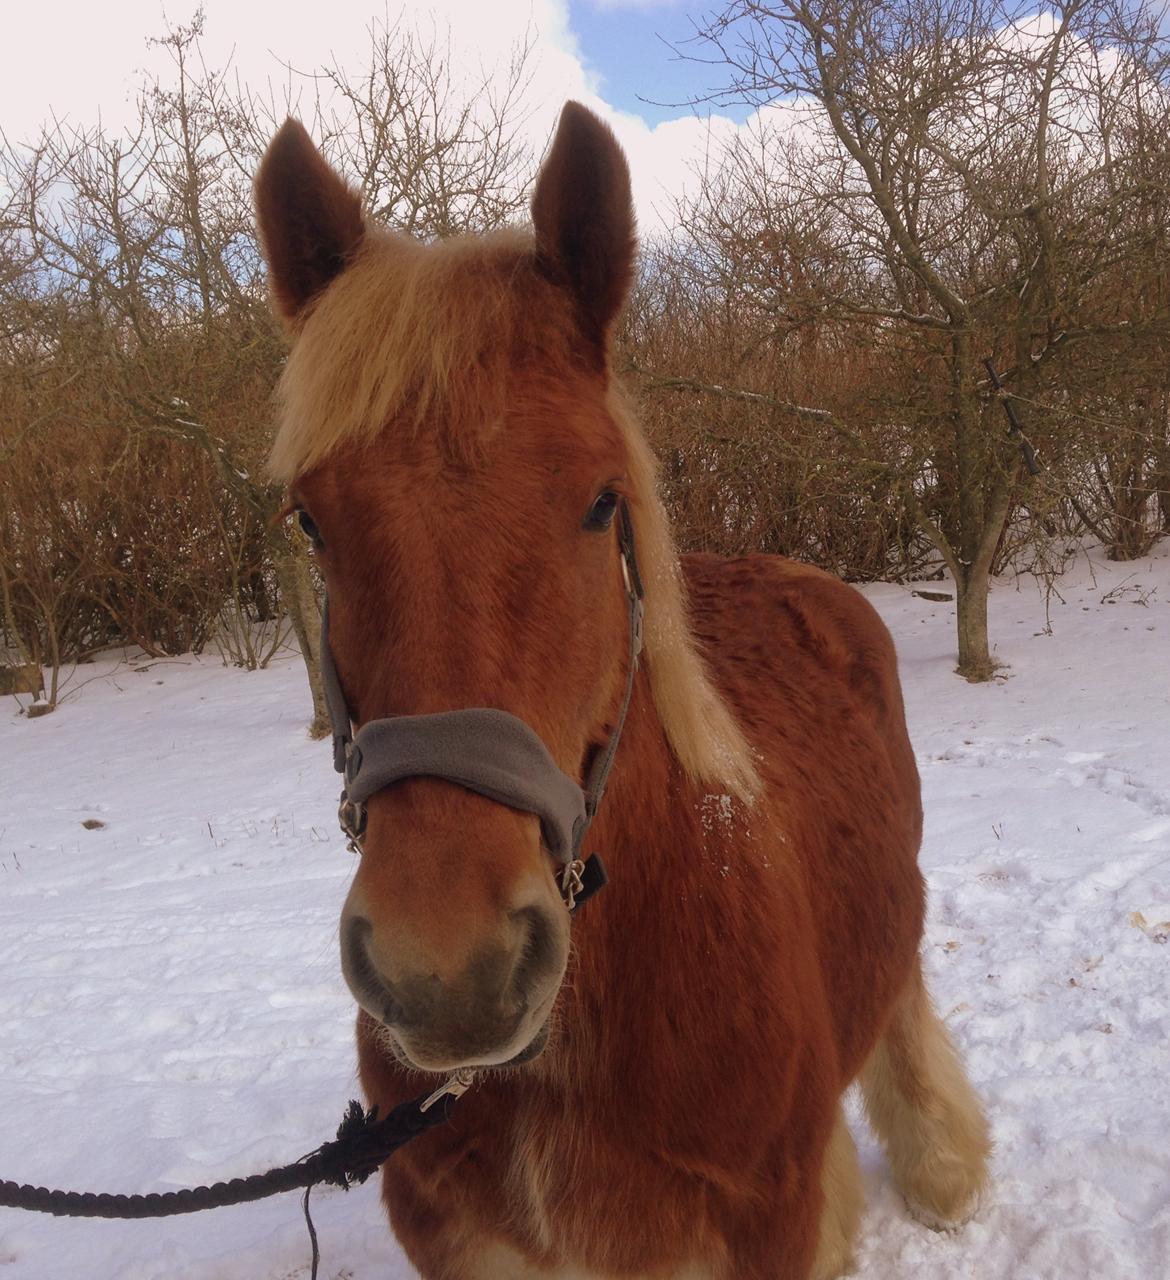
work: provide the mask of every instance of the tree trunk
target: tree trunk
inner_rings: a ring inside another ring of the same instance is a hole
[[[990,680],[998,665],[990,656],[988,632],[988,604],[990,575],[976,566],[964,566],[955,578],[958,643],[958,664],[955,671],[973,683]]]
[[[902,494],[907,508],[917,524],[942,555],[955,583],[958,660],[956,672],[973,682],[990,680],[1000,665],[990,654],[988,630],[988,606],[992,561],[1009,512],[1018,464],[1016,460],[1006,462],[983,502],[984,523],[976,542],[973,560],[967,560],[959,553],[938,524],[927,517],[911,488],[907,487]]]
[[[990,654],[988,635],[988,603],[993,558],[1008,516],[1020,461],[1012,456],[1013,446],[1004,445],[1007,458],[1001,459],[1002,468],[985,496],[983,504],[983,524],[973,562],[963,561],[951,567],[956,583],[956,601],[959,659],[957,673],[974,682],[990,680],[1000,665]]]
[[[975,377],[975,364],[970,333],[961,330],[952,335],[952,386],[955,437],[958,513],[958,543],[951,569],[955,580],[958,653],[957,673],[972,681],[989,681],[996,668],[989,651],[987,610],[992,560],[1006,519],[1010,489],[999,482],[988,493],[988,451]]]
[[[272,540],[272,555],[283,604],[292,624],[305,665],[312,700],[313,714],[309,729],[311,738],[327,737],[331,728],[321,671],[319,609],[308,563],[282,538]]]

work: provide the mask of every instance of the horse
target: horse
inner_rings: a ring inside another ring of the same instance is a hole
[[[611,131],[583,105],[567,103],[533,189],[531,225],[423,244],[367,221],[359,198],[291,118],[274,137],[257,172],[254,195],[272,302],[291,339],[270,463],[312,543],[328,591],[328,650],[348,713],[357,726],[480,709],[520,721],[559,772],[580,785],[600,752],[614,757],[608,788],[585,840],[609,863],[609,888],[570,918],[546,823],[535,809],[419,769],[371,793],[340,930],[343,971],[356,1000],[359,1074],[366,1095],[382,1114],[453,1071],[474,1067],[477,1080],[443,1123],[409,1145],[383,1167],[383,1199],[398,1242],[423,1280],[824,1280],[848,1269],[861,1210],[860,1172],[841,1097],[856,1079],[907,1205],[932,1226],[955,1227],[976,1209],[987,1180],[989,1134],[981,1106],[922,982],[921,792],[889,633],[863,595],[820,570],[773,556],[676,555],[650,452],[612,367],[611,335],[635,272],[636,239],[627,162]],[[629,581],[635,558],[644,617],[635,642]]]

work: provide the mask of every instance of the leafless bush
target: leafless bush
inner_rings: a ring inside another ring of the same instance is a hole
[[[215,638],[226,661],[262,667],[292,630],[308,666],[318,732],[327,724],[320,682],[315,593],[304,540],[277,522],[284,495],[264,479],[264,459],[271,436],[271,396],[283,359],[283,341],[268,311],[264,273],[253,231],[251,183],[261,152],[301,88],[319,136],[358,181],[374,214],[422,236],[485,229],[511,217],[523,200],[522,180],[532,167],[518,133],[528,45],[520,44],[503,80],[464,86],[453,79],[439,39],[374,24],[365,71],[333,67],[294,77],[286,99],[264,101],[203,64],[200,16],[159,41],[171,55],[171,75],[143,86],[135,126],[124,135],[53,124],[30,146],[0,141],[0,516],[0,640],[50,670],[50,704],[55,704],[61,666],[113,643],[134,643],[151,653],[198,651]]]

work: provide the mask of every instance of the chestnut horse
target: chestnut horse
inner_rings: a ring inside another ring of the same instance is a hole
[[[275,136],[256,179],[257,209],[274,302],[292,337],[272,462],[315,545],[331,604],[331,650],[353,721],[496,707],[525,721],[563,772],[579,782],[617,727],[632,658],[618,514],[629,513],[645,590],[645,644],[607,794],[588,839],[609,863],[610,887],[570,921],[537,816],[439,777],[409,777],[375,793],[341,927],[345,973],[360,1007],[357,1034],[362,1087],[383,1112],[459,1066],[482,1068],[450,1119],[403,1150],[384,1167],[384,1199],[402,1247],[424,1280],[772,1280],[836,1276],[847,1268],[860,1211],[859,1170],[841,1099],[856,1077],[906,1201],[933,1225],[956,1225],[972,1213],[985,1180],[989,1141],[980,1107],[924,988],[919,957],[924,909],[919,788],[889,634],[863,596],[822,572],[774,557],[676,556],[647,448],[610,371],[610,335],[634,273],[635,239],[627,163],[610,131],[583,107],[568,103],[534,191],[531,228],[424,245],[366,223],[358,199],[292,120]]]

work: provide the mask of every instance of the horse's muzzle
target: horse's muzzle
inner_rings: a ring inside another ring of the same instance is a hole
[[[552,915],[537,905],[512,913],[509,943],[480,946],[461,973],[444,977],[382,956],[372,922],[358,914],[343,918],[341,943],[343,972],[354,996],[365,1011],[388,1029],[393,1045],[407,1063],[424,1070],[445,1071],[460,1067],[502,1064],[535,1056],[543,1044],[543,1032],[563,974],[565,949]]]

